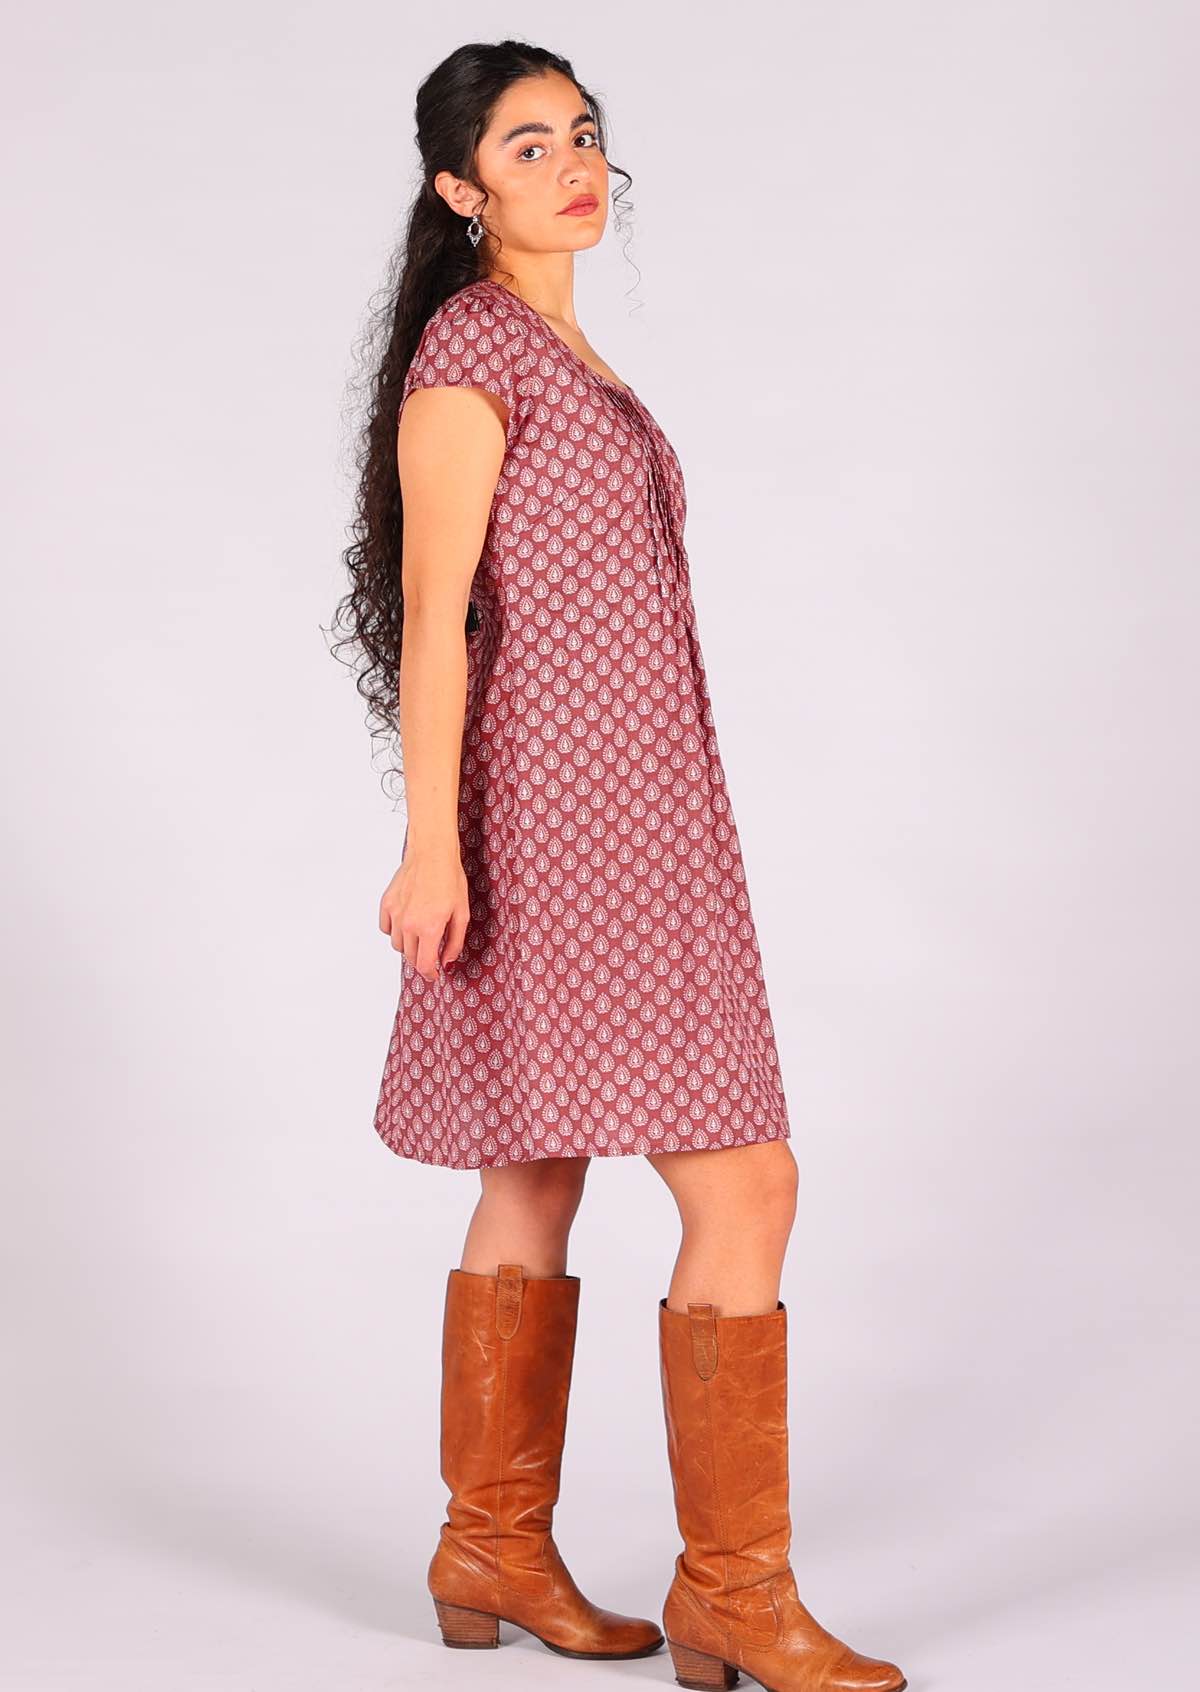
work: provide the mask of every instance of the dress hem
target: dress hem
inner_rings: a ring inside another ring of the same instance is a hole
[[[407,1150],[380,1133],[379,1139],[395,1156],[429,1166],[468,1171],[517,1165],[560,1158],[592,1158],[598,1160],[626,1156],[649,1156],[678,1151],[715,1151],[791,1139],[791,1124],[785,1123],[760,1130],[751,1138],[725,1141],[714,1138],[705,1146],[683,1143],[678,1135],[663,1136],[678,1143],[668,1145],[640,1134],[630,1143],[614,1143],[603,1149],[579,1149],[568,1147],[553,1152],[542,1149],[524,1150],[520,1156],[500,1155],[474,1162],[449,1158],[437,1151]]]

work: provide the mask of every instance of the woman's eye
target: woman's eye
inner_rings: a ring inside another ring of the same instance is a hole
[[[598,138],[594,132],[582,131],[575,138],[576,143],[581,141],[586,143],[588,148],[599,148]],[[519,160],[527,160],[531,154],[546,150],[539,144],[533,143],[520,150],[517,156]]]

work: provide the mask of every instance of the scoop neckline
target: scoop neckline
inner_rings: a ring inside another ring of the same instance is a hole
[[[630,385],[615,381],[594,368],[575,351],[535,307],[502,284],[489,277],[477,279],[473,286],[485,285],[498,289],[534,316],[547,334],[564,349],[568,356],[586,372],[607,387],[636,398],[634,391]]]

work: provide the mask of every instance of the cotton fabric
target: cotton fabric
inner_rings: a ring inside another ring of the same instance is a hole
[[[403,386],[401,405],[420,386],[481,386],[507,405],[506,449],[471,594],[481,623],[467,638],[467,691],[458,806],[460,853],[470,889],[471,918],[462,955],[430,983],[405,964],[373,1124],[396,1154],[451,1168],[495,1167],[553,1157],[612,1156],[742,1145],[790,1137],[788,1114],[742,856],[714,728],[683,536],[687,500],[679,459],[645,404],[631,389],[594,371],[528,303],[490,279],[458,289],[430,317]]]

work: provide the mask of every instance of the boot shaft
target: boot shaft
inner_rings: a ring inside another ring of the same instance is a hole
[[[574,1276],[525,1278],[519,1265],[503,1264],[495,1276],[452,1269],[447,1280],[442,1352],[441,1475],[450,1492],[446,1518],[453,1536],[483,1561],[519,1562],[539,1552],[558,1498],[578,1312],[579,1280]]]
[[[774,1312],[721,1318],[708,1303],[690,1303],[686,1314],[669,1309],[665,1297],[659,1304],[661,1380],[668,1449],[678,1523],[684,1543],[680,1572],[698,1591],[710,1595],[756,1585],[788,1568],[790,1544],[787,1359],[787,1311],[781,1301]]]

